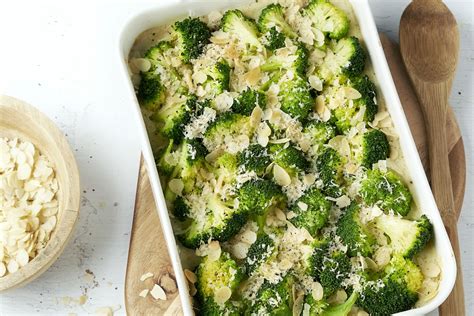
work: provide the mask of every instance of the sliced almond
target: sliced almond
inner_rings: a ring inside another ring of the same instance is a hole
[[[351,201],[349,197],[346,195],[342,195],[342,196],[336,199],[336,205],[340,208],[344,208],[350,205]]]
[[[26,250],[22,249],[20,249],[17,253],[15,259],[21,268],[22,267],[29,263],[29,256]]]
[[[262,74],[260,68],[261,67],[255,67],[245,74],[244,75],[244,79],[247,83],[247,84],[251,86],[255,86],[260,80],[262,78]]]
[[[166,294],[162,288],[157,284],[155,284],[150,292],[151,296],[156,300],[165,300],[167,299]]]
[[[248,244],[252,244],[256,241],[257,237],[257,235],[254,231],[250,230],[247,230],[242,234],[241,241],[246,243]]]
[[[180,179],[171,179],[168,184],[169,187],[171,191],[177,195],[181,195],[184,188],[184,184],[182,180]]]
[[[287,186],[291,184],[291,179],[290,175],[286,172],[286,170],[281,167],[277,164],[275,164],[273,168],[273,175],[276,182],[278,184],[282,186]]]
[[[293,316],[300,316],[302,312],[303,308],[304,300],[304,293],[303,293],[300,291],[299,290],[294,301],[292,312]]]
[[[194,272],[191,271],[187,269],[186,270],[185,268],[184,273],[189,282],[191,282],[191,284],[193,284],[197,282],[197,277]]]
[[[216,290],[216,291],[214,296],[216,303],[221,305],[228,301],[230,298],[232,294],[232,292],[230,288],[226,286],[225,286]]]
[[[203,72],[199,71],[197,71],[192,74],[192,79],[196,85],[204,83],[207,79],[207,75]]]
[[[139,296],[144,298],[148,295],[149,291],[148,289],[146,289],[142,290],[139,294]]]
[[[18,271],[19,267],[18,263],[14,260],[10,260],[7,265],[7,269],[9,273],[13,273],[17,271]]]
[[[318,282],[313,282],[311,288],[311,294],[313,298],[317,301],[321,300],[323,297],[323,289],[322,285]]]
[[[237,259],[245,259],[247,256],[248,251],[249,247],[249,244],[243,242],[239,242],[235,244],[231,247],[232,253]]]
[[[382,246],[377,249],[374,255],[374,259],[377,264],[379,267],[383,267],[387,265],[390,261],[390,258],[391,252],[389,248],[385,246]]]
[[[142,281],[142,282],[149,278],[151,278],[155,275],[152,274],[154,273],[148,272],[146,274],[145,272],[142,276],[141,274],[140,281]]]
[[[305,203],[300,201],[300,202],[297,203],[298,207],[303,211],[306,211],[308,209],[308,205]]]
[[[133,63],[137,70],[138,70],[141,72],[145,72],[149,71],[151,67],[151,63],[148,59],[144,58],[135,58],[133,61]]]
[[[0,277],[2,277],[6,274],[7,270],[7,269],[4,263],[0,261]]]
[[[361,95],[359,91],[351,87],[344,87],[344,93],[346,98],[350,100],[355,100],[361,98]]]
[[[321,116],[323,115],[325,107],[325,101],[324,96],[320,95],[316,97],[315,104],[315,111]]]
[[[323,83],[321,79],[318,77],[313,75],[308,78],[309,84],[310,82],[311,87],[317,91],[322,91],[323,87]]]

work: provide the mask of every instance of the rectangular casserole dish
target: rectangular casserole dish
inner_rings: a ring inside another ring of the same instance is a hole
[[[425,314],[437,308],[447,297],[451,291],[455,281],[456,273],[456,264],[453,252],[423,168],[394,84],[388,67],[369,5],[367,0],[349,0],[352,6],[377,79],[377,88],[384,100],[398,134],[401,148],[408,170],[413,182],[412,191],[415,200],[421,211],[427,215],[433,223],[435,234],[435,247],[441,268],[441,278],[438,292],[435,297],[421,307],[396,314],[400,315],[416,315]],[[180,259],[178,247],[174,236],[152,150],[143,118],[128,71],[128,56],[136,38],[143,32],[153,27],[169,24],[180,18],[184,18],[189,15],[198,16],[204,15],[212,11],[230,8],[236,8],[249,3],[249,0],[227,1],[200,1],[171,0],[157,4],[134,15],[129,19],[123,29],[119,39],[119,57],[122,69],[123,79],[127,84],[129,101],[133,106],[134,118],[140,130],[140,140],[144,157],[163,230],[174,269],[183,307],[184,315],[193,315],[192,302],[188,294],[188,290]]]

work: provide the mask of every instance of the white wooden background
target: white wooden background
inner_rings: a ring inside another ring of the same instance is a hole
[[[61,258],[41,277],[26,287],[0,295],[0,315],[43,315],[92,314],[98,308],[108,306],[116,308],[116,314],[124,314],[124,279],[140,152],[134,125],[130,121],[131,107],[126,101],[120,69],[117,64],[118,35],[126,18],[136,10],[154,4],[140,0],[101,2],[92,1],[67,2],[10,0],[0,0],[0,93],[17,97],[33,104],[52,118],[66,134],[75,154],[81,173],[82,196],[80,221],[74,236]],[[466,196],[459,224],[468,315],[474,315],[474,300],[471,293],[474,285],[474,253],[473,249],[474,217],[474,130],[473,73],[474,63],[473,30],[473,5],[471,1],[447,0],[448,4],[457,18],[461,34],[461,49],[460,62],[450,101],[456,112],[464,137],[468,162],[468,179]],[[387,33],[393,38],[397,38],[400,15],[408,0],[370,0],[379,30]],[[79,304],[81,296],[85,303]]]

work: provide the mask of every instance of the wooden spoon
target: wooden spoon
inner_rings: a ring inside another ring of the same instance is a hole
[[[400,27],[400,45],[402,57],[417,94],[424,115],[429,143],[429,150],[431,177],[431,186],[457,260],[457,276],[454,288],[450,295],[440,308],[440,315],[465,315],[465,311],[459,243],[456,222],[447,147],[445,123],[448,108],[447,103],[458,59],[459,45],[459,33],[455,18],[441,0],[414,0],[405,10],[401,18]]]

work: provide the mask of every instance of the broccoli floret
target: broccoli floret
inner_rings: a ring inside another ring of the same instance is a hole
[[[177,21],[174,25],[174,30],[178,38],[178,42],[181,52],[181,57],[185,63],[189,63],[193,59],[197,58],[203,51],[206,45],[210,42],[211,32],[207,25],[198,18],[193,18],[189,17],[181,21]]]
[[[245,315],[272,315],[276,316],[291,315],[293,303],[292,294],[292,287],[294,283],[294,278],[290,275],[286,275],[283,280],[276,284],[272,284],[267,281],[261,286],[257,294],[256,300],[248,308],[245,312]]]
[[[230,77],[230,70],[231,70],[229,65],[225,59],[221,59],[221,60],[210,66],[203,69],[201,71],[207,75],[207,79],[202,85],[207,93],[215,96],[229,89]]]
[[[303,14],[309,17],[312,21],[313,26],[329,36],[329,38],[335,39],[339,39],[343,37],[347,34],[349,30],[350,22],[344,11],[331,4],[328,0],[312,0],[308,6],[304,9]]]
[[[316,166],[319,173],[319,177],[323,182],[323,192],[327,195],[336,198],[342,195],[342,186],[344,183],[344,159],[334,148],[327,147],[322,150],[316,161]]]
[[[149,110],[154,110],[160,107],[165,102],[166,96],[166,91],[165,87],[161,83],[160,75],[153,72],[146,72],[141,74],[141,78],[137,93],[137,97],[139,102],[141,106]]]
[[[347,277],[351,270],[352,265],[349,257],[345,254],[339,251],[334,251],[326,256],[323,260],[323,264],[320,272],[318,278],[323,288],[324,295],[327,297],[331,295],[337,291],[341,286],[343,281]]]
[[[258,48],[262,48],[262,45],[259,40],[259,34],[257,25],[254,20],[245,16],[239,9],[235,9],[226,11],[223,16],[221,22],[221,27],[223,31],[229,33],[235,37],[241,42],[245,43],[253,47]]]
[[[352,256],[356,256],[360,254],[365,257],[370,256],[373,252],[373,247],[375,244],[375,239],[366,227],[362,223],[360,219],[360,209],[359,205],[353,202],[350,206],[345,209],[343,214],[339,219],[336,232],[343,242],[348,248],[349,254]]]
[[[197,99],[195,96],[191,96],[185,101],[180,101],[175,103],[171,103],[167,104],[160,109],[151,116],[151,120],[164,123],[164,125],[160,131],[167,137],[174,140],[175,144],[180,143],[184,137],[184,127],[188,124],[192,117],[196,109],[196,105]]]
[[[225,112],[217,117],[208,127],[204,135],[203,143],[210,152],[225,144],[226,140],[233,139],[241,135],[246,135],[250,139],[253,134],[254,130],[249,117],[230,112]]]
[[[183,234],[178,235],[178,238],[185,247],[194,249],[199,247],[202,243],[206,243],[210,240],[217,240],[223,242],[228,240],[236,234],[245,225],[248,215],[243,209],[234,209],[234,200],[222,201],[217,195],[212,195],[208,198],[206,208],[201,216],[197,216],[186,230]]]
[[[390,155],[390,146],[386,135],[381,131],[377,129],[370,129],[361,136],[361,150],[360,154],[358,158],[362,166],[370,170],[375,162],[376,163],[380,160],[386,160]]]
[[[270,50],[273,51],[280,48],[285,47],[285,40],[286,38],[284,34],[278,31],[277,31],[276,27],[273,27],[267,31],[264,35],[264,39],[265,47]]]
[[[225,153],[219,156],[215,162],[216,168],[214,169],[214,173],[219,182],[221,179],[223,183],[227,183],[233,185],[236,178],[238,164],[237,163],[237,159],[236,155],[233,155],[229,153]]]
[[[263,92],[251,89],[252,88],[248,88],[242,92],[232,105],[232,111],[241,115],[250,116],[255,107],[258,106],[262,109],[266,109],[266,96]]]
[[[299,77],[297,77],[290,81],[286,81],[282,83],[280,87],[279,98],[281,105],[281,110],[290,115],[290,116],[303,122],[306,120],[312,109],[313,105],[313,99],[311,95],[309,83],[305,80]]]
[[[410,258],[419,253],[432,238],[433,236],[433,227],[426,215],[422,215],[418,220],[412,220],[404,219],[397,216],[383,214],[374,220],[374,225],[390,238],[390,248],[396,253],[406,258]]]
[[[323,311],[329,306],[329,303],[324,299],[319,300],[315,300],[312,295],[313,294],[309,294],[305,296],[304,300],[304,304],[307,304],[309,307],[309,311],[308,316],[317,316],[322,315]]]
[[[196,285],[197,291],[196,297],[199,304],[199,315],[240,315],[238,308],[229,301],[223,304],[218,304],[215,299],[216,294],[218,290],[224,287],[228,288],[233,292],[236,290],[244,276],[241,269],[228,253],[222,252],[220,257],[216,260],[212,260],[207,257],[204,258],[196,270],[197,281]]]
[[[261,231],[257,236],[256,241],[249,247],[246,258],[244,263],[246,274],[250,276],[261,264],[269,259],[272,255],[275,249],[275,243],[273,239],[267,234]]]
[[[353,122],[354,118],[361,109],[364,108],[364,116],[360,118],[365,122],[369,123],[373,121],[378,111],[378,106],[375,102],[376,93],[374,84],[370,81],[366,75],[362,76],[359,76],[352,78],[347,82],[347,86],[353,88],[359,92],[361,96],[357,99],[353,99],[351,104],[347,101],[333,111],[333,114],[335,119],[335,123],[341,133],[344,133],[350,129],[355,124],[359,123],[359,121]]]
[[[266,216],[273,207],[283,205],[286,203],[286,196],[282,191],[280,187],[270,180],[257,179],[255,180],[251,180],[244,183],[239,190],[238,196],[239,202],[239,209],[243,209],[243,212],[257,216],[257,221],[260,227],[264,226]]]
[[[376,316],[385,316],[390,315],[410,309],[414,306],[419,297],[417,292],[421,287],[423,280],[423,276],[420,270],[411,260],[398,257],[394,257],[385,270],[385,276],[381,279],[382,287],[379,282],[372,282],[365,286],[356,304],[361,307],[371,315]]]
[[[328,51],[319,70],[319,76],[327,82],[339,75],[343,75],[349,77],[354,77],[358,75],[364,70],[366,55],[359,41],[356,37],[347,37],[341,39],[338,41],[332,41],[329,45],[330,51]]]
[[[328,122],[312,121],[304,127],[303,133],[311,142],[311,151],[313,155],[317,153],[322,146],[322,145],[326,144],[330,139],[336,136],[336,130],[334,126]]]
[[[326,197],[316,188],[312,188],[299,198],[291,208],[291,210],[297,215],[289,220],[298,228],[305,228],[312,236],[316,236],[318,230],[324,226],[327,222],[332,203],[326,199]]]
[[[166,176],[170,176],[172,174],[175,167],[177,163],[173,150],[174,146],[173,141],[171,139],[167,146],[160,151],[156,157],[158,158],[155,160],[157,167],[158,171],[162,174]]]
[[[190,208],[187,201],[186,201],[184,197],[180,196],[177,196],[175,201],[174,202],[172,210],[172,213],[174,217],[181,221],[186,221],[189,217],[190,212]]]
[[[262,33],[266,32],[273,28],[275,28],[286,36],[292,39],[296,38],[299,36],[286,21],[284,16],[284,12],[283,7],[279,4],[270,4],[262,10],[258,20],[258,25]]]
[[[372,122],[374,119],[378,111],[378,106],[376,103],[376,89],[374,84],[366,74],[362,76],[357,76],[350,79],[350,84],[351,82],[353,88],[357,90],[361,94],[361,98],[354,100],[354,104],[359,105],[357,106],[365,105],[366,109],[364,115],[364,122]]]
[[[243,167],[244,171],[253,171],[259,176],[263,176],[267,168],[271,163],[271,159],[266,148],[258,144],[252,144],[243,151],[238,154],[237,157],[238,165]]]
[[[329,241],[326,239],[315,239],[310,245],[312,249],[312,253],[305,261],[305,265],[307,273],[316,278],[319,274],[323,265],[324,259],[329,251]]]
[[[403,216],[407,215],[411,208],[412,200],[412,196],[409,189],[402,181],[399,176],[390,170],[383,174],[380,170],[368,170],[366,179],[362,180],[360,194],[365,204],[370,205],[377,205],[386,212],[393,211]]]
[[[311,255],[305,260],[305,264],[307,272],[321,283],[325,297],[328,297],[341,287],[343,280],[347,277],[351,270],[351,262],[349,257],[344,253],[338,250],[331,250],[330,243],[328,239],[320,239],[322,240],[315,239],[311,244],[313,251]]]
[[[359,296],[357,292],[353,291],[353,292],[345,302],[337,305],[332,305],[330,306],[321,313],[321,316],[347,316],[350,312],[353,306],[356,302]]]
[[[300,149],[296,148],[294,144],[290,143],[291,144],[271,144],[268,148],[273,161],[281,167],[285,169],[290,175],[295,175],[300,172],[304,171],[308,169],[310,165],[304,154]]]
[[[273,55],[267,59],[265,63],[260,66],[261,71],[270,72],[285,70],[292,70],[301,77],[305,76],[308,63],[308,58],[309,54],[307,48],[302,43],[298,43],[298,47],[293,55],[289,56]],[[301,80],[305,82],[305,80]]]

